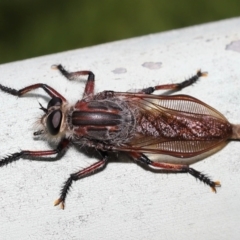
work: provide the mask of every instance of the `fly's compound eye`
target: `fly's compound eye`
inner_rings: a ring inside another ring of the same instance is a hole
[[[47,128],[49,132],[51,135],[55,135],[58,134],[61,126],[62,118],[62,112],[59,110],[55,110],[49,114],[47,118],[46,125],[47,123]]]
[[[57,106],[61,106],[62,102],[62,99],[57,97],[53,97],[49,102],[47,108],[48,110],[50,107]]]

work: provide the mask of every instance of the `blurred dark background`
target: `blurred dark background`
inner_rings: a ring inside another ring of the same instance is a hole
[[[119,1],[115,0],[74,0],[70,1],[64,0],[37,0],[33,1],[27,0],[18,1],[12,0],[13,1],[0,0],[0,63],[8,62],[38,56],[68,50],[89,46],[102,43],[174,29],[239,16],[240,14],[240,4],[239,0],[181,0],[177,1],[169,0],[123,0]]]

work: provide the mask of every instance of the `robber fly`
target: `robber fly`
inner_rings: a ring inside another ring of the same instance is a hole
[[[71,143],[96,149],[102,157],[92,165],[70,175],[64,184],[60,192],[60,196],[53,205],[59,205],[64,208],[66,197],[73,182],[86,176],[105,166],[108,160],[108,152],[125,152],[134,160],[152,167],[174,172],[188,173],[208,185],[216,192],[216,187],[220,187],[220,182],[212,180],[207,176],[189,166],[188,159],[196,160],[199,156],[204,157],[224,146],[230,139],[240,139],[240,125],[232,125],[221,113],[198,99],[185,95],[164,96],[151,94],[157,90],[179,90],[193,84],[201,77],[208,74],[199,70],[196,75],[178,84],[169,84],[146,88],[133,92],[125,92],[103,91],[94,95],[95,75],[90,71],[67,72],[61,65],[54,65],[53,68],[57,69],[69,80],[78,80],[83,74],[88,76],[82,99],[71,105],[63,96],[50,86],[40,83],[28,86],[18,91],[0,84],[0,89],[4,92],[20,97],[37,88],[42,88],[51,98],[46,108],[40,104],[43,115],[39,121],[39,128],[34,132],[34,136],[41,136],[46,139],[59,143],[55,150],[35,151],[23,150],[7,156],[0,161],[0,167],[23,158],[36,158],[54,155],[60,156],[68,147]],[[160,156],[164,156],[163,161]]]

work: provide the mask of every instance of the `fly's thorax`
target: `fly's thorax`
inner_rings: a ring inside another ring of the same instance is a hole
[[[135,119],[134,112],[131,108],[126,102],[116,98],[117,99],[111,99],[95,100],[87,101],[83,100],[78,102],[75,106],[73,110],[69,115],[69,126],[74,132],[75,139],[87,138],[88,139],[100,141],[110,144],[120,144],[125,142],[132,136],[135,125],[136,120]]]

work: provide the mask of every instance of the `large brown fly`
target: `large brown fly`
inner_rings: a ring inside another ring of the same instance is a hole
[[[60,197],[55,201],[55,205],[60,205],[64,208],[66,197],[73,182],[86,176],[105,166],[108,160],[108,152],[125,152],[134,160],[153,167],[175,172],[188,173],[211,187],[215,193],[221,182],[211,180],[208,176],[188,166],[189,164],[209,155],[223,147],[230,139],[240,139],[240,125],[232,125],[221,113],[198,99],[185,95],[162,96],[151,94],[157,90],[179,90],[193,84],[201,77],[208,74],[200,71],[192,77],[178,84],[169,84],[146,88],[135,92],[124,92],[104,91],[94,95],[95,76],[91,71],[68,72],[60,65],[53,65],[69,80],[78,80],[82,74],[88,76],[83,96],[76,104],[72,105],[59,93],[48,85],[40,83],[29,86],[19,90],[0,85],[2,91],[19,97],[38,88],[42,88],[51,98],[46,109],[41,105],[41,109],[44,113],[39,122],[39,127],[33,135],[39,135],[59,143],[55,150],[35,151],[24,150],[12,154],[0,160],[0,167],[23,158],[37,158],[52,155],[61,156],[71,143],[96,149],[101,156],[100,160],[82,170],[71,174],[64,184],[60,192]]]

